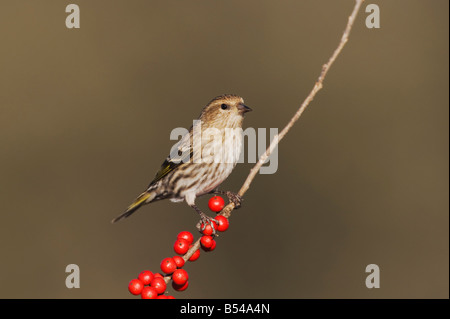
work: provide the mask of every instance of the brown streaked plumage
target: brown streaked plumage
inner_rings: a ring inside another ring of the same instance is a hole
[[[129,216],[142,206],[158,200],[169,199],[174,202],[185,201],[200,214],[201,218],[205,225],[211,218],[205,215],[195,204],[196,197],[212,192],[229,176],[238,161],[241,149],[242,135],[240,131],[231,138],[229,134],[232,130],[241,129],[245,113],[252,110],[245,105],[243,99],[236,95],[226,94],[214,98],[204,107],[198,119],[187,133],[178,143],[176,156],[168,156],[147,189],[132,203],[124,213],[112,220],[113,223]],[[225,192],[237,205],[240,198],[231,192]]]

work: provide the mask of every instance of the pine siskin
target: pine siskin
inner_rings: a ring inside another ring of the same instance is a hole
[[[234,95],[222,95],[215,98],[204,107],[198,120],[194,124],[189,131],[179,142],[164,162],[145,192],[140,195],[127,209],[124,213],[112,220],[112,224],[129,216],[142,206],[158,200],[169,199],[174,202],[180,202],[185,200],[187,204],[199,213],[204,226],[211,222],[211,218],[204,214],[195,204],[196,197],[210,193],[219,193],[227,195],[229,199],[239,206],[241,199],[237,194],[230,192],[220,192],[215,189],[230,175],[239,158],[242,144],[242,125],[245,113],[252,110],[244,104],[242,97]]]

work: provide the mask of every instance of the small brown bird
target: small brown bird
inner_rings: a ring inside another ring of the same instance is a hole
[[[204,226],[212,220],[195,205],[196,197],[210,193],[224,194],[239,207],[242,200],[239,195],[229,191],[221,192],[216,189],[230,174],[236,165],[240,155],[242,143],[242,126],[245,113],[252,110],[244,104],[244,100],[239,96],[228,94],[219,96],[210,101],[203,109],[198,120],[194,124],[186,135],[182,137],[177,146],[176,156],[168,156],[147,189],[130,205],[124,213],[112,220],[112,224],[131,215],[141,206],[158,200],[169,199],[174,202],[184,201],[199,214]]]

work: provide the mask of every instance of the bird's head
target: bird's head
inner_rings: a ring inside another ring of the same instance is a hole
[[[200,118],[203,124],[209,127],[224,128],[233,128],[242,127],[242,125],[244,114],[252,110],[252,109],[245,105],[243,98],[236,95],[227,94],[216,97],[207,104],[202,111]]]

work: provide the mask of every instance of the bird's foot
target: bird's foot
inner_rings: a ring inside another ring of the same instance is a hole
[[[234,203],[236,209],[240,208],[242,203],[243,199],[238,193],[230,192],[232,191],[227,191],[226,194],[229,200],[230,201]]]
[[[197,229],[201,232],[203,232],[206,228],[208,224],[209,224],[212,229],[213,235],[216,235],[216,229],[214,225],[214,222],[217,226],[218,222],[216,219],[215,219],[206,215],[206,214],[202,212],[198,212],[200,216],[200,220],[197,225]]]
[[[200,216],[200,220],[201,219],[197,224],[196,226],[199,231],[202,232],[203,232],[208,224],[211,226],[213,234],[216,235],[216,230],[213,223],[214,221],[217,225],[218,223],[218,221],[213,218],[208,216],[204,213],[195,205],[191,205],[192,209],[193,207]]]
[[[225,191],[215,190],[211,193],[217,194],[226,195],[229,201],[234,203],[236,209],[240,208],[243,201],[243,198],[237,193],[235,193],[231,191]]]

